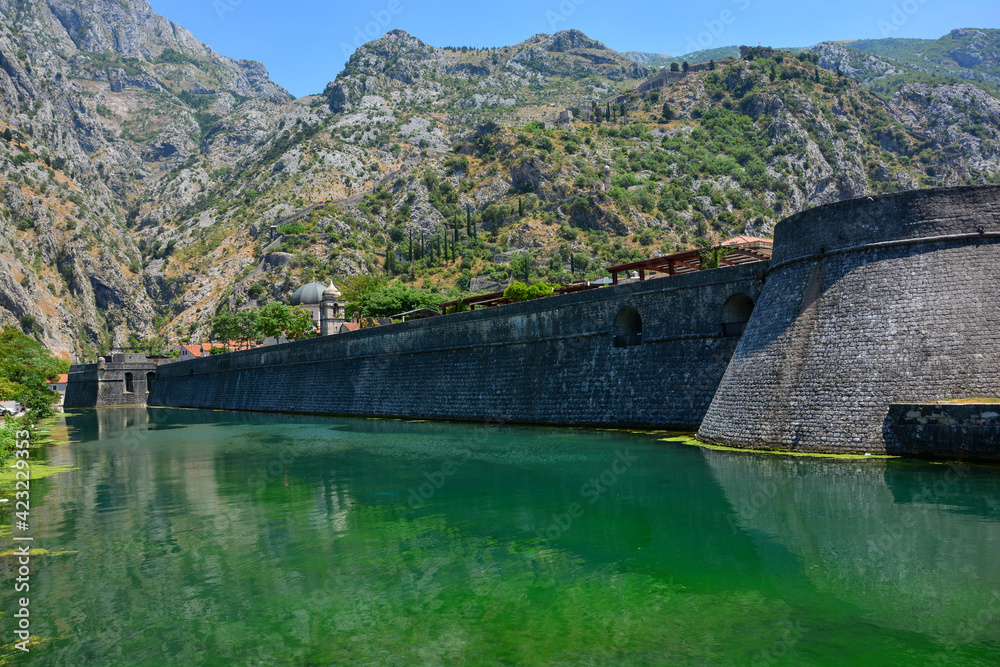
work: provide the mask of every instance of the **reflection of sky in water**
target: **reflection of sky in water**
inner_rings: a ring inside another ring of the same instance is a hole
[[[54,640],[30,654],[31,664],[497,664],[723,664],[757,662],[763,664],[924,663],[987,664],[998,660],[999,590],[997,508],[999,478],[992,469],[876,461],[824,461],[707,451],[625,433],[153,409],[88,411],[66,416],[73,445],[51,448],[53,457],[78,469],[38,484],[34,497],[37,546],[80,553],[38,559],[32,594],[33,631]],[[11,587],[1,595],[5,614],[15,610]]]

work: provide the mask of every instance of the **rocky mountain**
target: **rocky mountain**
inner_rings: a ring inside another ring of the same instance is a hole
[[[652,53],[636,51],[627,51],[621,54],[643,65],[648,65],[652,62],[656,62],[669,60],[671,56],[667,54],[659,53]]]
[[[851,48],[912,66],[915,70],[944,77],[951,77],[1000,84],[1000,29],[957,29],[936,40],[904,39],[859,40],[847,43]]]
[[[650,73],[645,67],[576,30],[563,31],[554,35],[541,34],[515,46],[485,51],[466,51],[437,49],[400,30],[393,30],[380,39],[366,44],[351,56],[345,68],[324,92],[334,113],[357,109],[366,96],[377,95],[397,104],[435,107],[461,111],[497,107],[520,107],[544,104],[569,104],[585,99],[600,99],[609,93],[607,82],[639,81]]]
[[[832,71],[840,71],[862,82],[871,90],[888,100],[903,86],[910,83],[949,84],[965,80],[975,82],[993,95],[1000,93],[1000,29],[956,29],[936,40],[893,38],[874,40],[844,40],[825,42],[806,48],[785,49],[794,54],[806,51],[819,54],[821,66]],[[739,47],[734,45],[687,54],[674,59],[695,62],[739,56]],[[668,63],[662,61],[653,61],[647,64],[654,68]]]
[[[1000,31],[976,30],[956,30],[939,40],[911,40],[893,39],[819,44],[808,50],[820,56],[819,63],[822,67],[843,73],[861,82],[870,90],[888,100],[906,84],[923,83],[931,85],[952,84],[969,81],[993,95],[1000,94],[997,60],[1000,56]],[[959,65],[960,61],[968,66]]]
[[[884,101],[853,79],[820,67],[837,54],[764,54],[750,60],[720,60],[715,70],[689,73],[663,87],[637,86],[651,71],[576,30],[535,36],[520,44],[496,49],[435,48],[399,30],[361,47],[321,95],[292,99],[258,63],[226,59],[150,9],[145,0],[0,0],[0,323],[17,323],[62,356],[85,360],[104,350],[146,340],[206,340],[211,319],[221,309],[235,310],[285,298],[304,281],[387,273],[430,290],[455,294],[505,283],[516,268],[553,281],[601,275],[606,264],[719,240],[732,233],[768,234],[775,221],[797,209],[848,197],[919,186],[995,181],[1000,171],[1000,102],[975,85],[906,84]],[[611,192],[593,191],[607,163],[613,172]]]
[[[128,224],[130,214],[147,191],[147,183],[200,151],[206,126],[242,105],[288,103],[292,97],[270,80],[262,64],[225,58],[198,41],[187,31],[154,13],[146,2],[53,2],[0,1],[0,128],[5,140],[0,147],[0,174],[3,202],[0,218],[0,318],[5,324],[15,320],[38,335],[53,351],[67,356],[89,345],[153,334],[158,305],[146,289],[142,253]]]

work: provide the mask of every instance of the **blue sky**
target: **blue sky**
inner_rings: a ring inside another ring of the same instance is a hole
[[[262,0],[151,0],[154,10],[183,26],[221,54],[263,61],[274,80],[297,96],[318,93],[342,70],[350,51],[393,28],[401,28],[434,46],[500,46],[518,43],[534,34],[575,28],[619,51],[634,50],[679,55],[699,49],[739,44],[782,46],[807,46],[823,40],[893,37],[937,38],[958,27],[1000,28],[1000,2],[993,0],[848,0],[815,2],[786,0],[709,0],[678,2],[656,2],[580,0],[508,0],[501,2],[402,0],[356,0],[350,3],[288,0],[279,3]]]

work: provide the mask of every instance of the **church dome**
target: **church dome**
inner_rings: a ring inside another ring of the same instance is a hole
[[[297,289],[291,296],[291,305],[319,305],[326,287],[319,283],[310,283]]]

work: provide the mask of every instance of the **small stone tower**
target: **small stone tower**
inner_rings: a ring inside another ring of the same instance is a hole
[[[604,172],[604,180],[595,182],[593,189],[596,192],[608,192],[611,188],[611,169],[609,165],[605,165]]]
[[[323,292],[320,307],[320,335],[323,336],[331,335],[339,332],[340,326],[345,322],[344,315],[344,306],[341,293],[332,282]]]

